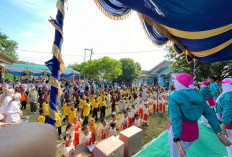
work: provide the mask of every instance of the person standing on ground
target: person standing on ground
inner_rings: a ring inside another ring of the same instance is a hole
[[[199,134],[198,121],[202,115],[207,119],[210,125],[220,141],[226,146],[230,146],[232,143],[221,133],[222,131],[216,116],[212,109],[207,105],[204,99],[197,91],[193,89],[194,85],[193,77],[186,73],[182,73],[174,77],[174,84],[176,91],[171,94],[168,98],[169,115],[171,119],[171,122],[168,130],[169,136],[169,144],[171,155],[171,157],[180,157],[178,156],[185,157],[186,155],[186,150],[199,138]]]
[[[28,99],[30,103],[30,109],[31,113],[36,113],[36,108],[37,110],[36,105],[38,101],[39,96],[37,91],[35,87],[36,86],[33,86],[29,93],[28,98]]]
[[[216,101],[217,101],[217,112],[221,114],[222,114],[222,133],[227,136],[232,143],[232,78],[227,78],[222,81],[222,86],[223,92],[218,98]],[[232,145],[230,146],[228,146],[227,149],[229,157],[232,157]]]

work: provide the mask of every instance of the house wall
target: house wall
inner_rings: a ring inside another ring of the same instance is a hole
[[[163,70],[158,74],[158,85],[160,86],[164,86],[165,84],[164,78],[160,75],[166,74],[171,72],[172,71],[168,68],[167,68]],[[169,78],[169,84],[170,86],[173,80],[170,76]]]

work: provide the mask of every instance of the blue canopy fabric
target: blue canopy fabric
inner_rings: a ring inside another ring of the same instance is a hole
[[[11,65],[6,65],[6,72],[10,73],[11,74],[16,76],[20,76],[24,75],[29,74],[33,76],[42,76],[44,75],[49,76],[51,75],[51,71],[50,68],[49,68],[44,65],[37,65],[21,64],[15,64],[15,63]],[[65,68],[65,70],[62,74],[61,76],[64,77],[69,77],[73,76],[74,73],[76,77],[77,76],[79,75],[79,72],[74,70],[71,68]]]
[[[232,1],[204,0],[205,1],[199,0],[192,1],[186,0],[117,0],[94,0],[97,5],[103,12],[107,16],[112,19],[124,19],[124,16],[129,14],[133,10],[137,11],[145,30],[152,41],[158,45],[166,44],[168,40],[172,42],[175,52],[180,55],[185,53],[187,61],[191,62],[194,58],[202,62],[212,62],[223,61],[232,59],[232,8],[231,10]]]

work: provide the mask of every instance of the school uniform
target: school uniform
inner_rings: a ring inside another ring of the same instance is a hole
[[[101,140],[104,139],[106,139],[108,127],[107,125],[105,126],[101,125],[99,129],[99,135]]]
[[[105,118],[106,105],[106,101],[101,101],[101,106],[100,104],[101,108],[100,118]]]
[[[75,147],[80,144],[80,132],[79,132],[81,129],[81,125],[78,125],[75,129],[74,141],[74,145]],[[74,125],[76,125],[75,123]]]
[[[63,111],[66,119],[68,122],[68,118],[70,111],[70,105],[69,107],[66,103],[63,107]]]
[[[127,117],[123,117],[122,120],[122,129],[124,130],[128,128],[128,115]]]
[[[144,121],[147,121],[147,117],[149,114],[149,109],[145,107],[144,106],[143,111],[144,111],[143,118]],[[144,123],[142,124],[147,124],[147,122],[142,122]]]
[[[68,119],[69,123],[72,123],[75,116],[76,118],[77,114],[77,109],[75,107],[72,111],[70,108],[69,117],[69,121]]]
[[[100,102],[94,102],[92,105],[92,109],[93,113],[92,114],[92,118],[95,118],[96,121],[98,118],[98,109],[100,104],[98,103]]]
[[[37,122],[44,123],[45,123],[45,116],[41,115],[40,114],[37,120]]]
[[[83,134],[80,140],[80,144],[84,143],[87,145],[85,146],[90,146],[91,145],[91,141],[92,135],[90,131],[88,134]]]
[[[64,145],[64,150],[63,148],[64,152],[64,157],[69,157],[70,154],[69,154],[71,150],[75,150],[75,148],[72,142],[71,143],[70,145]]]
[[[58,109],[56,124],[56,128],[58,129],[58,132],[59,138],[62,132],[61,127],[61,113]]]
[[[42,105],[44,112],[44,114],[43,114],[45,117],[45,123],[49,122],[48,121],[49,111],[49,104],[46,102],[45,101]]]
[[[111,126],[110,129],[108,133],[107,138],[111,137],[112,136],[117,136],[116,129],[116,127],[113,129]]]
[[[83,112],[84,120],[82,126],[87,125],[88,124],[88,120],[90,111],[90,104],[89,103],[85,103],[83,107],[85,108],[83,108]]]

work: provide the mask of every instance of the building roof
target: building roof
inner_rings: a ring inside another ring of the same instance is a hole
[[[0,53],[0,64],[11,64],[16,63],[18,62],[5,54],[1,52]]]
[[[154,74],[152,75],[157,74],[157,76],[159,72],[169,67],[170,66],[170,62],[166,60],[163,60],[162,62],[157,65],[148,72],[148,74]]]

